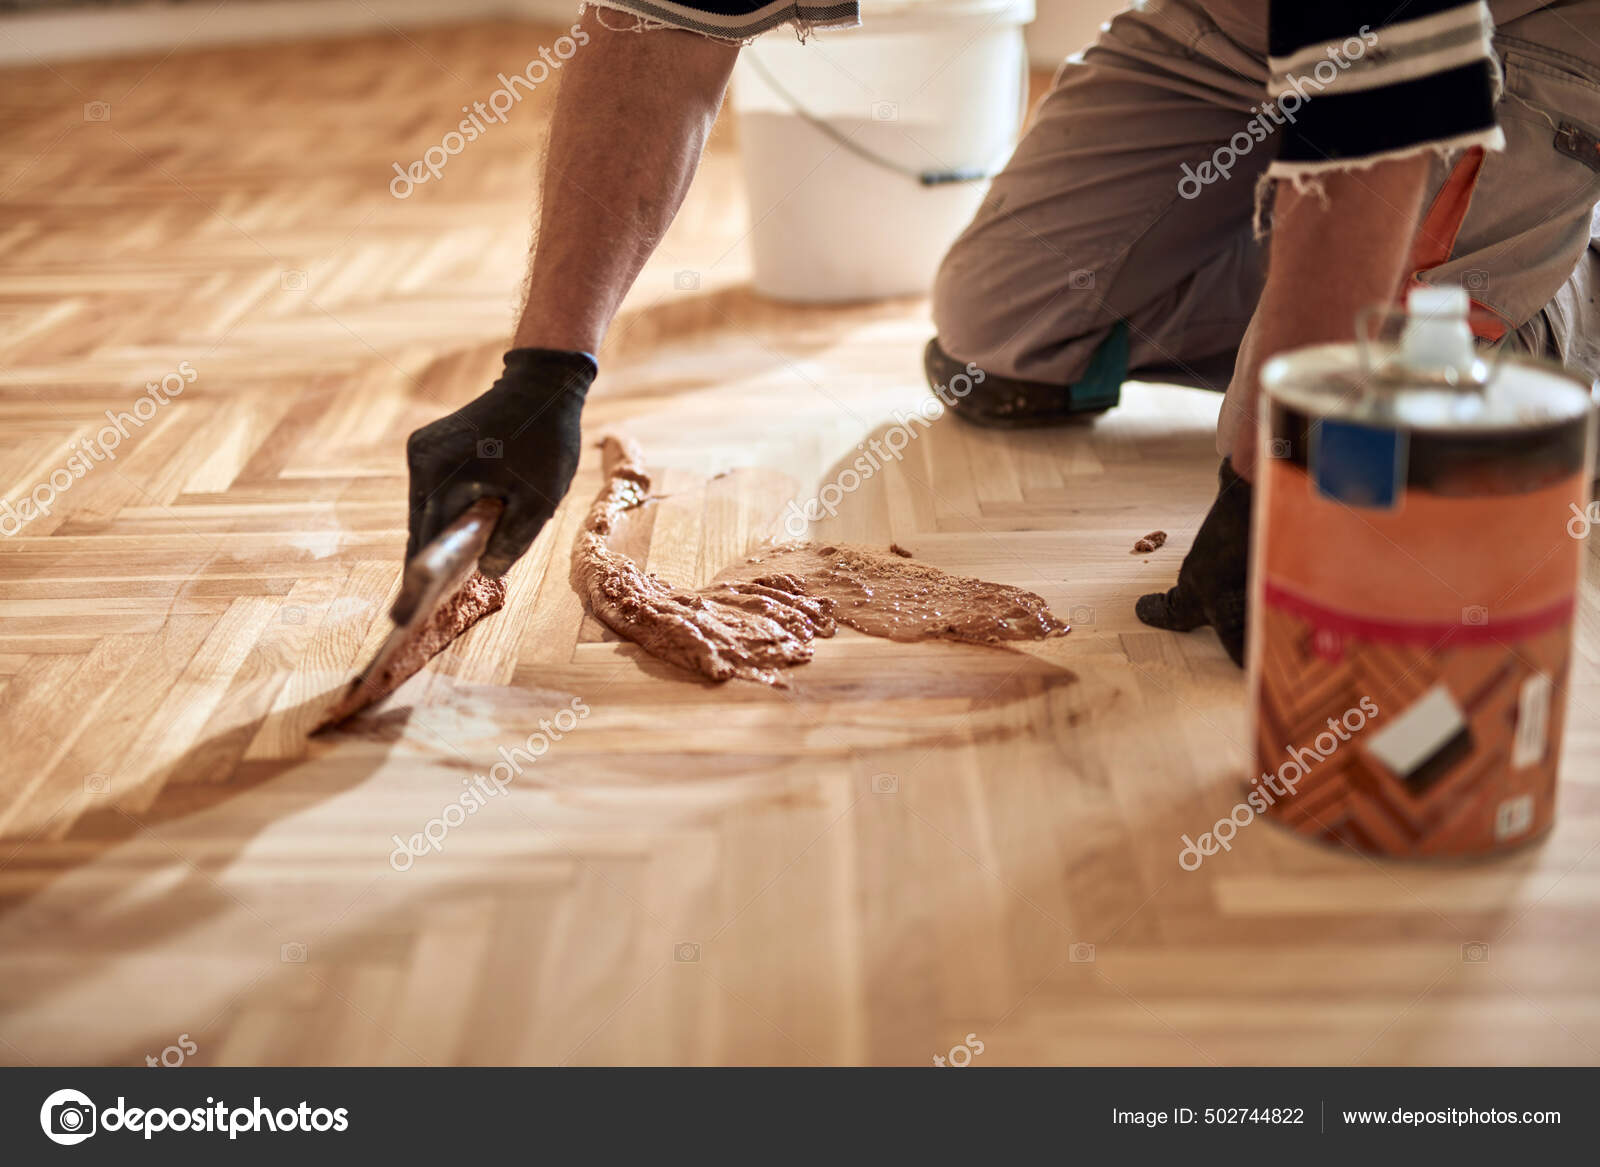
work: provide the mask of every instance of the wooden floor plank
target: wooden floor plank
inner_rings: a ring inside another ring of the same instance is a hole
[[[520,24],[476,24],[327,43],[266,45],[8,71],[0,88],[0,473],[8,500],[30,490],[83,439],[186,361],[197,376],[0,553],[0,1061],[131,1064],[189,1034],[196,1064],[926,1063],[976,1034],[983,1063],[1599,1062],[1600,606],[1591,573],[1580,616],[1561,820],[1544,845],[1486,865],[1381,865],[1256,825],[1194,873],[1179,868],[1180,835],[1204,832],[1237,802],[1250,756],[1242,679],[1207,632],[1179,638],[1138,624],[1133,598],[1170,583],[1214,488],[1214,396],[1139,383],[1095,426],[1036,433],[984,433],[941,418],[819,525],[820,537],[905,546],[925,562],[1038,590],[1075,626],[1069,637],[1014,651],[837,636],[781,691],[697,682],[619,642],[585,614],[568,581],[569,551],[600,468],[588,449],[571,497],[512,576],[509,603],[347,737],[305,739],[322,701],[382,636],[405,535],[404,436],[493,380],[521,276],[539,139],[555,88],[543,89],[405,201],[390,196],[388,178],[454,126],[461,101],[536,54],[548,32]],[[619,536],[652,571],[691,587],[748,552],[926,394],[918,373],[927,302],[798,309],[752,295],[736,140],[724,119],[679,222],[641,278],[607,344],[584,424],[640,439],[665,497]],[[522,771],[455,826],[445,808],[508,756]],[[110,122],[83,122],[84,91],[112,103]],[[1172,539],[1149,556],[1128,549],[1154,527]]]

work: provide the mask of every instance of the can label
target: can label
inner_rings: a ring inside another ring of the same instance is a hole
[[[1267,815],[1298,832],[1374,854],[1423,857],[1481,854],[1527,842],[1552,826],[1582,547],[1566,528],[1573,509],[1588,503],[1588,419],[1514,432],[1429,434],[1311,416],[1275,400],[1268,403],[1267,454],[1259,463],[1250,644],[1253,731]]]

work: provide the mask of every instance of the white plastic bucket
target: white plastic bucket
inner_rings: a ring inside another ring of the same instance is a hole
[[[736,67],[732,94],[750,206],[754,287],[765,295],[792,302],[839,302],[926,293],[945,249],[974,216],[992,175],[1011,153],[1025,108],[1028,72],[1022,29],[1034,16],[1033,0],[930,0],[878,6],[867,0],[861,28],[819,33],[801,45],[789,29],[776,30],[745,49]]]

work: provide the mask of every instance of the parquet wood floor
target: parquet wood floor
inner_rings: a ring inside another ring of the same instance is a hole
[[[1593,582],[1586,588],[1559,824],[1544,845],[1489,864],[1382,865],[1256,824],[1192,874],[1177,866],[1179,844],[1229,812],[1249,759],[1241,678],[1209,635],[1170,636],[1136,623],[1133,597],[1171,580],[1212,492],[1214,397],[1143,384],[1093,428],[1000,435],[941,419],[844,501],[824,537],[905,547],[938,566],[1036,589],[1077,626],[1068,637],[1018,651],[887,643],[843,632],[782,693],[679,677],[587,620],[567,580],[568,552],[599,472],[591,449],[568,504],[513,576],[509,602],[352,736],[306,742],[320,704],[380,637],[403,546],[405,433],[489,384],[516,304],[546,92],[537,93],[403,202],[387,181],[554,34],[532,26],[483,26],[11,70],[0,84],[0,481],[15,500],[180,366],[196,374],[0,550],[0,1062],[137,1064],[188,1034],[197,1064],[926,1063],[976,1034],[979,1063],[1596,1063],[1600,1058],[1600,624]],[[694,587],[749,548],[919,401],[925,302],[802,311],[751,295],[735,141],[722,127],[691,197],[613,331],[585,424],[641,440],[667,496],[626,531],[626,547],[664,577]],[[390,852],[574,699],[589,712],[499,794],[401,872]],[[1159,526],[1173,539],[1154,555],[1129,554],[1135,538]]]

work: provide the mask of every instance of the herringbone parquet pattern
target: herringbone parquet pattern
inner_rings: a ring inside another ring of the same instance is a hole
[[[512,579],[508,603],[350,736],[306,742],[321,701],[376,643],[403,542],[404,434],[489,383],[515,306],[539,133],[552,94],[540,92],[403,201],[387,181],[548,39],[537,27],[488,26],[11,71],[0,85],[0,473],[12,502],[84,454],[43,514],[0,542],[0,1061],[137,1063],[188,1036],[200,1063],[927,1062],[975,1033],[986,1045],[976,1062],[1600,1062],[1600,791],[1596,597],[1586,592],[1559,828],[1542,848],[1473,868],[1378,865],[1258,823],[1192,874],[1176,863],[1181,843],[1229,812],[1250,759],[1239,676],[1210,637],[1157,634],[1134,622],[1132,598],[1170,580],[1210,497],[1214,398],[1173,388],[1129,386],[1123,406],[1090,429],[996,435],[941,420],[844,500],[825,537],[903,545],[929,563],[1037,590],[1077,626],[1068,637],[1016,652],[838,636],[782,692],[685,680],[587,620],[568,582],[567,556],[599,468],[591,455],[566,506]],[[665,497],[623,533],[624,548],[664,578],[695,587],[750,547],[919,401],[924,304],[795,311],[749,295],[735,144],[724,127],[686,207],[612,333],[586,425],[640,439]],[[507,783],[468,815],[451,804],[498,765]],[[107,461],[87,452],[110,412],[130,414]],[[1156,526],[1174,534],[1165,550],[1130,556],[1133,540]],[[1490,960],[1463,962],[1463,944],[1482,941]]]

